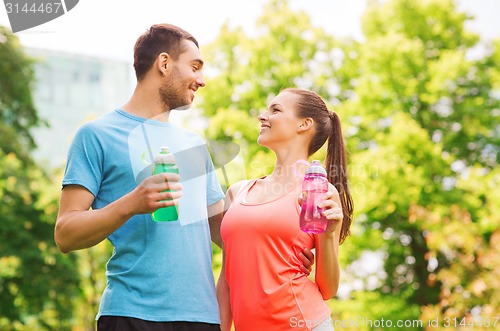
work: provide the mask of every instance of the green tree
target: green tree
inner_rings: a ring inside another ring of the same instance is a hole
[[[29,129],[42,124],[34,107],[31,93],[34,82],[33,61],[23,52],[16,36],[9,32],[7,28],[0,26],[0,52],[1,56],[0,69],[0,118],[1,124],[2,145],[6,152],[11,152],[22,153],[36,146]]]
[[[360,239],[383,237],[383,241],[373,240],[372,250],[382,250],[384,254],[383,274],[374,290],[380,298],[391,295],[393,304],[380,311],[377,305],[357,304],[378,319],[422,319],[425,323],[434,318],[471,316],[479,313],[488,314],[498,310],[498,285],[490,281],[493,288],[472,299],[472,289],[491,277],[490,265],[480,263],[480,256],[489,256],[498,250],[497,244],[489,243],[500,226],[499,219],[492,217],[497,193],[483,193],[478,204],[478,185],[490,186],[497,178],[492,173],[498,163],[499,98],[495,94],[495,80],[498,76],[494,55],[472,60],[469,54],[479,38],[464,29],[464,23],[470,17],[458,11],[454,2],[449,0],[421,1],[391,0],[381,4],[372,2],[363,18],[364,43],[344,46],[344,63],[337,72],[341,79],[343,102],[339,111],[348,115],[351,135],[347,139],[353,154],[354,167],[372,169],[369,173],[353,174],[353,181],[367,190],[356,198],[359,225],[364,235],[352,240],[358,244]],[[373,296],[363,290],[353,295],[358,302],[372,300]],[[470,177],[470,173],[483,173],[486,177]],[[347,302],[342,309],[349,310]]]
[[[0,230],[1,241],[0,246],[0,330],[69,330],[73,313],[73,298],[78,292],[78,274],[75,257],[62,255],[54,244],[53,237],[54,222],[57,209],[57,191],[51,183],[51,179],[39,169],[30,156],[35,144],[30,132],[31,128],[41,123],[32,102],[31,93],[33,82],[32,62],[24,53],[16,37],[5,28],[0,26],[0,135],[0,212],[2,223]]]
[[[343,282],[353,288],[346,296],[332,302],[334,319],[347,320],[362,317],[370,321],[422,320],[404,329],[421,330],[430,319],[449,317],[493,316],[499,309],[498,269],[491,258],[499,251],[498,182],[500,107],[500,59],[499,42],[494,43],[488,53],[473,58],[470,53],[480,39],[465,29],[465,22],[472,18],[457,9],[455,2],[448,0],[427,0],[418,2],[406,0],[371,1],[363,18],[364,41],[338,40],[313,26],[305,13],[292,11],[285,0],[273,0],[268,3],[257,23],[257,35],[249,38],[240,28],[230,29],[226,24],[215,42],[202,50],[213,67],[202,93],[201,108],[211,120],[206,132],[209,139],[234,141],[240,145],[248,177],[256,177],[269,172],[274,162],[272,155],[256,144],[258,126],[257,115],[281,88],[293,85],[318,91],[342,118],[350,155],[350,175],[355,204],[353,234],[341,248]],[[374,270],[365,265],[371,263],[369,252],[379,255],[381,267]],[[346,329],[366,330],[383,328],[364,323]]]
[[[210,125],[207,129],[207,135],[210,139],[220,141],[232,141],[240,145],[245,162],[245,170],[250,178],[266,174],[274,164],[271,153],[256,144],[259,127],[257,117],[267,106],[268,99],[285,87],[298,85],[305,88],[328,89],[327,81],[322,75],[313,73],[321,72],[322,65],[328,62],[329,53],[333,39],[321,29],[313,27],[309,17],[303,12],[294,12],[289,7],[287,1],[272,0],[263,8],[263,14],[258,20],[256,26],[258,33],[256,37],[247,37],[241,28],[230,29],[227,23],[223,26],[217,39],[202,49],[212,74],[207,74],[207,85],[201,92],[203,115],[210,117]]]

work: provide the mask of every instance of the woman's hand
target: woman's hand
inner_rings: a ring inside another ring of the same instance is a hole
[[[324,208],[323,214],[327,219],[329,221],[325,232],[330,234],[336,231],[341,228],[343,217],[343,213],[338,192],[334,186],[330,184],[329,187],[329,191],[325,194],[324,199],[321,203],[319,207]]]
[[[326,231],[315,235],[316,253],[316,274],[315,281],[319,288],[324,300],[328,300],[336,294],[338,289],[340,278],[340,267],[338,257],[339,241],[343,217],[339,193],[334,186],[330,184],[329,191],[325,194],[324,199],[320,204],[324,209],[323,214],[328,221]]]

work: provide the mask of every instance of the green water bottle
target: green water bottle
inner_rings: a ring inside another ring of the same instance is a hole
[[[155,157],[154,162],[153,175],[167,172],[179,174],[179,172],[174,155],[170,153],[168,147],[162,147],[160,153]],[[157,222],[172,221],[178,220],[178,215],[177,206],[171,206],[167,207],[163,207],[158,209],[152,213],[152,219]],[[166,190],[162,192],[170,192],[170,190]]]

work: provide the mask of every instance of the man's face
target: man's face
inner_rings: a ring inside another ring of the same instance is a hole
[[[163,103],[168,110],[175,109],[184,109],[189,108],[194,99],[195,93],[199,87],[204,87],[205,85],[202,72],[203,62],[199,49],[192,41],[184,40],[183,42],[184,52],[180,54],[178,59],[169,62],[170,68],[170,74],[166,76],[163,84],[160,89],[160,93]]]

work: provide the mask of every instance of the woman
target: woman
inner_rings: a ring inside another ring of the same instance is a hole
[[[224,244],[223,268],[217,286],[217,292],[221,313],[222,331],[230,330],[233,319],[236,331],[255,330],[333,330],[330,310],[325,302],[337,293],[340,275],[338,256],[339,245],[349,235],[353,206],[347,183],[346,155],[342,137],[340,121],[337,114],[328,110],[323,100],[314,92],[295,88],[283,90],[273,101],[266,112],[258,117],[262,127],[257,142],[276,153],[276,163],[272,174],[261,178],[237,183],[227,191],[226,213],[222,222],[221,233]],[[306,159],[322,147],[328,139],[326,166],[330,188],[323,201],[324,214],[329,221],[326,232],[313,235],[301,231],[299,225],[301,178],[296,176],[295,165],[297,161]],[[301,262],[298,257],[303,248],[316,249],[316,270],[314,283],[300,268]]]

